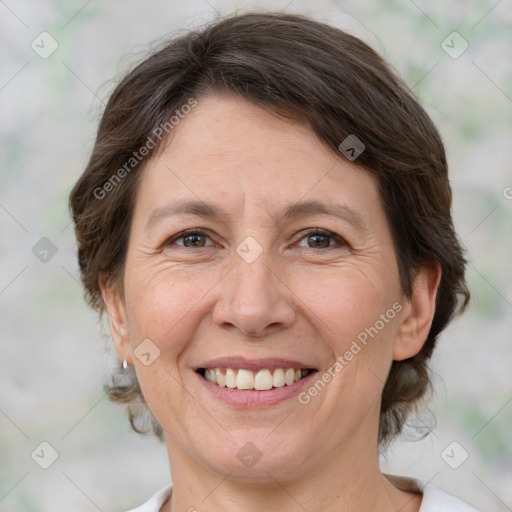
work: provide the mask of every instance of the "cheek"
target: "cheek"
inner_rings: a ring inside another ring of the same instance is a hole
[[[298,296],[306,297],[304,314],[314,326],[319,338],[329,353],[332,364],[329,371],[337,376],[330,383],[333,397],[345,396],[345,407],[365,407],[380,396],[392,359],[393,345],[399,322],[398,315],[393,306],[399,305],[400,293],[397,283],[387,281],[384,276],[374,272],[345,268],[343,272],[340,268],[329,276],[303,276],[294,286],[301,286]],[[353,404],[351,398],[356,396],[357,400]],[[336,410],[340,410],[337,405],[332,405]]]
[[[125,278],[125,292],[129,332],[135,356],[134,361],[138,380],[147,403],[154,416],[168,433],[186,438],[179,411],[190,410],[190,397],[184,392],[184,374],[179,362],[196,334],[202,311],[203,300],[218,280],[209,273],[193,273],[184,268],[172,267],[167,263],[159,263],[151,266],[128,266]],[[158,355],[150,365],[146,365],[143,360],[137,358],[138,347],[142,340],[150,340],[158,349]]]
[[[168,344],[170,340],[181,337],[177,335],[186,323],[184,320],[192,318],[194,310],[208,290],[212,288],[210,276],[206,273],[201,273],[201,277],[178,267],[173,267],[164,262],[149,266],[132,266],[127,272],[125,280],[125,291],[128,316],[129,330],[137,338],[148,337],[158,344]]]
[[[317,274],[311,273],[300,276],[296,274],[295,282],[293,286],[305,307],[304,314],[324,332],[327,338],[336,340],[332,343],[342,350],[349,338],[354,339],[367,328],[374,325],[381,315],[389,309],[398,296],[394,291],[394,287],[388,286],[382,279],[378,279],[373,273],[362,274],[359,270],[341,269],[334,270],[329,273]]]

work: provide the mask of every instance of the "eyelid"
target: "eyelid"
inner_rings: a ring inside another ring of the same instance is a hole
[[[205,236],[211,240],[212,244],[202,247],[197,247],[194,249],[204,249],[218,244],[214,241],[208,230],[204,228],[191,228],[182,231],[166,240],[163,245],[165,246],[173,244],[178,240],[192,235],[200,235]],[[300,235],[294,243],[295,244],[303,240],[308,236],[316,234],[328,237],[337,240],[337,243],[350,248],[348,243],[343,237],[332,231],[322,228],[315,227],[313,228],[309,228],[300,232],[299,235]],[[333,245],[322,249],[324,250],[336,248]],[[179,247],[190,248],[179,245]],[[308,249],[316,249],[314,248],[305,248]]]
[[[201,235],[205,236],[211,240],[212,244],[205,247],[198,247],[195,249],[203,249],[210,246],[217,245],[210,234],[208,230],[203,228],[191,228],[182,231],[168,238],[164,241],[163,246],[174,244],[177,240],[193,235]],[[180,247],[189,248],[182,246],[178,246]]]
[[[297,242],[301,241],[308,236],[316,234],[328,237],[337,240],[339,244],[343,246],[350,247],[348,243],[343,237],[332,231],[322,228],[310,228],[301,232]],[[330,246],[324,249],[323,250],[336,248],[334,246]],[[313,247],[308,249],[314,249]]]

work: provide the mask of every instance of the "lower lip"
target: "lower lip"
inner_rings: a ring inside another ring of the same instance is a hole
[[[291,398],[299,394],[301,390],[317,372],[313,372],[300,380],[295,382],[291,385],[286,385],[278,388],[274,388],[265,391],[251,390],[241,390],[221,387],[207,380],[201,375],[195,372],[204,387],[219,399],[231,405],[243,408],[263,408],[275,405],[283,401]]]

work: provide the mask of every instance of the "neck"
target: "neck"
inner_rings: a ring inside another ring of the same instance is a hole
[[[195,511],[207,510],[213,512],[234,512],[242,509],[247,512],[261,512],[271,510],[286,510],[290,512],[345,512],[378,510],[382,512],[419,512],[422,496],[397,489],[384,476],[379,469],[377,446],[369,447],[364,450],[347,448],[333,455],[322,464],[317,464],[308,469],[304,463],[293,475],[273,475],[267,472],[268,478],[256,482],[237,478],[234,472],[219,473],[198,462],[187,454],[168,442],[169,458],[172,462],[173,488],[172,496],[168,503],[162,508],[162,512]]]

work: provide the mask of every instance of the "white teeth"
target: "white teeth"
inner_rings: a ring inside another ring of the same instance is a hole
[[[269,369],[265,369],[257,372],[254,378],[254,390],[267,390],[272,388],[273,384],[273,379]]]
[[[268,369],[264,369],[254,372],[250,370],[242,369],[237,370],[230,368],[225,369],[217,368],[210,368],[204,370],[204,375],[205,379],[221,387],[227,387],[231,389],[248,390],[258,390],[263,391],[288,385],[289,386],[309,374],[306,370],[290,368],[277,368],[273,370]]]
[[[279,368],[274,370],[273,379],[273,386],[276,387],[283,387],[285,384],[285,376],[283,368]]]
[[[253,372],[248,370],[240,369],[238,372],[236,379],[236,387],[239,389],[251,389],[255,388],[255,378]]]
[[[218,367],[217,369],[216,367],[215,371],[217,382],[217,384],[221,387],[225,387],[225,376]]]
[[[236,387],[236,376],[237,376],[234,370],[230,368],[226,369],[225,380],[225,386],[232,389]]]
[[[292,385],[295,381],[295,370],[292,368],[288,368],[285,373],[285,381],[286,385]]]

